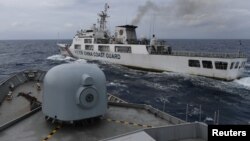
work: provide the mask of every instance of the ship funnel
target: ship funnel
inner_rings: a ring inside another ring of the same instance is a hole
[[[85,64],[64,64],[55,67],[48,71],[44,79],[44,88],[42,110],[46,117],[59,121],[71,121],[78,121],[86,119],[93,118],[101,116],[105,114],[107,110],[106,80],[104,73],[95,65]]]
[[[128,44],[132,44],[137,42],[136,30],[137,26],[131,25],[125,25],[121,26],[117,26],[115,30],[115,35],[116,41],[117,43]]]

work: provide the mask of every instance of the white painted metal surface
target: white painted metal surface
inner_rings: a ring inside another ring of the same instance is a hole
[[[99,14],[101,22],[100,23],[100,28],[96,28],[95,25],[91,29],[87,30],[82,30],[78,31],[75,37],[73,38],[72,45],[66,45],[60,44],[58,45],[62,54],[71,56],[77,58],[92,60],[101,60],[123,65],[140,68],[163,71],[167,71],[197,75],[227,80],[233,80],[238,78],[242,76],[247,58],[241,53],[212,53],[174,52],[172,50],[169,46],[165,46],[161,45],[158,41],[154,41],[158,45],[154,46],[150,46],[148,41],[145,42],[137,40],[135,28],[136,30],[137,26],[129,25],[117,26],[116,28],[115,35],[111,36],[109,32],[101,27],[106,27],[107,11],[107,6],[105,6],[105,9],[102,14]],[[199,61],[199,67],[190,66],[190,60]],[[205,67],[202,61],[207,61],[211,62],[211,68]],[[228,64],[222,69],[217,67],[218,62],[224,64]],[[120,51],[119,48],[123,48]],[[238,65],[235,64],[238,62]]]

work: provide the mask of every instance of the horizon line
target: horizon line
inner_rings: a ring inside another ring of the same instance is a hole
[[[157,38],[160,40],[250,40],[250,38],[165,38],[167,39]],[[0,39],[0,41],[19,41],[24,40],[22,41],[27,40],[73,40],[68,38],[60,39],[53,39],[55,38],[49,39],[45,39],[41,38],[39,39]]]

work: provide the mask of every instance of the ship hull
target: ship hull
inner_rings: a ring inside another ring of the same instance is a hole
[[[98,60],[105,61],[126,66],[134,68],[144,69],[158,71],[165,71],[181,73],[188,74],[203,76],[208,77],[230,81],[242,77],[244,71],[244,67],[235,69],[229,69],[231,62],[245,62],[248,60],[245,58],[221,58],[199,57],[182,56],[164,55],[141,54],[125,53],[110,52],[90,51],[78,49],[69,48],[67,53],[64,50],[64,55],[66,54],[72,57],[85,59],[90,60]],[[200,67],[199,68],[195,67],[190,67],[188,60],[199,60],[200,62],[204,60],[208,60],[213,62],[217,61],[226,62],[229,64],[226,70],[221,70],[214,67],[211,69]]]

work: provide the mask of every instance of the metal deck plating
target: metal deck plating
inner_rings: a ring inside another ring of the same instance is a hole
[[[18,92],[31,92],[29,96],[36,97],[40,102],[43,89],[42,81],[46,72],[37,70],[39,71],[24,71],[12,76],[0,85],[1,96],[0,119],[1,126],[0,127],[0,141],[7,141],[17,140],[22,141],[47,140],[56,141],[61,140],[65,141],[78,140],[86,140],[90,141],[101,140],[143,140],[188,140],[186,141],[194,140],[200,141],[207,140],[206,135],[207,126],[200,123],[189,123],[158,110],[148,105],[134,104],[128,103],[114,96],[109,95],[109,106],[108,111],[100,120],[84,121],[81,125],[71,124],[73,125],[67,124],[53,123],[49,122],[45,119],[40,107],[30,111],[30,101],[21,96],[17,97]],[[14,86],[13,96],[12,100],[7,100],[5,99],[8,93],[10,84]],[[39,80],[41,90],[39,90],[37,86]]]

